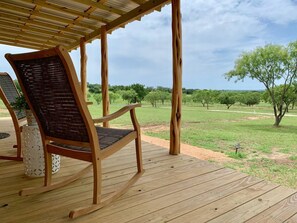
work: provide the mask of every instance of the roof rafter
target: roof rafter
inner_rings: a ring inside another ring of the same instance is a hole
[[[37,17],[37,16],[41,18],[56,22],[58,23],[71,24],[75,21],[71,19],[62,18],[48,14],[47,14],[40,12],[40,8],[42,7],[37,5],[33,8],[35,9],[25,9],[8,4],[10,3],[5,2],[1,2],[0,5],[0,10],[3,11],[11,10],[15,10],[22,13],[26,14],[30,14],[32,16]],[[79,26],[83,28],[87,28],[92,30],[96,30],[97,27],[83,23],[80,23],[79,21],[74,24],[74,25]]]
[[[5,13],[0,13],[0,18],[9,19],[13,22],[21,22],[26,23],[37,26],[38,27],[49,28],[55,30],[59,30],[64,27],[62,27],[57,25],[55,25],[45,22],[42,22],[34,20],[28,20],[28,18],[20,17],[21,16],[16,16]],[[73,35],[73,34],[80,35],[80,37],[84,36],[85,34],[85,32],[82,32],[78,30],[75,30],[69,27],[70,28],[66,28],[62,31],[67,32]]]
[[[105,24],[109,22],[110,21],[100,16],[92,15],[90,11],[86,12],[82,12],[75,10],[66,8],[62,6],[56,5],[55,4],[46,2],[46,0],[22,0],[25,2],[32,3],[46,8],[58,11],[62,11],[74,16],[80,16],[84,18],[93,19],[102,23]],[[95,7],[94,9],[96,9]]]
[[[36,28],[32,26],[23,26],[23,24],[19,24],[15,21],[13,22],[4,20],[0,22],[0,27],[6,28],[9,29],[14,28],[17,30],[22,30],[26,32],[32,32],[37,33],[41,35],[44,34],[44,35],[53,36],[63,39],[70,40],[75,40],[77,39],[73,36],[66,33],[62,34],[59,34],[55,31],[47,30],[39,28],[41,27]]]
[[[73,1],[83,4],[92,6],[97,8],[100,9],[113,13],[118,15],[122,15],[126,13],[125,12],[121,10],[117,9],[116,9],[112,7],[107,6],[102,3],[104,1],[96,2],[95,2],[91,0],[73,0]]]
[[[62,45],[69,50],[79,47],[80,39],[83,38],[89,42],[96,38],[100,38],[102,25],[106,27],[108,34],[119,28],[123,28],[129,23],[136,20],[140,20],[145,15],[155,10],[160,10],[165,5],[172,1],[170,0],[78,0],[0,0],[0,29],[6,37],[0,36],[0,41],[10,43],[7,45],[29,46],[32,42],[32,48],[46,48],[53,45]]]
[[[128,13],[109,23],[106,27],[107,32],[111,32],[117,28],[123,26],[128,23],[132,21],[134,19],[138,17],[138,18],[158,8],[166,3],[170,2],[170,0],[153,0],[155,1],[150,1],[145,3],[145,4],[139,6],[133,10]],[[92,40],[98,37],[100,37],[101,33],[101,29],[99,29],[87,35],[86,34],[85,39],[87,42]],[[79,41],[77,41],[68,48],[68,50],[72,50],[73,49],[77,46],[79,45]]]

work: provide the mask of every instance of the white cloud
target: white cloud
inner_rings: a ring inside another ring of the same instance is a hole
[[[250,81],[235,84],[224,79],[223,74],[232,68],[236,57],[244,50],[250,50],[258,46],[273,42],[274,43],[284,44],[294,40],[296,35],[287,32],[297,25],[297,2],[292,0],[207,0],[182,0],[183,36],[183,79],[184,87],[193,88],[248,88],[259,89],[260,85]],[[119,29],[108,35],[110,83],[125,85],[138,82],[150,86],[164,85],[170,87],[172,83],[171,26],[171,5],[162,8],[162,12],[155,12],[146,16],[139,22],[137,21],[127,25],[125,29]],[[87,46],[88,58],[88,82],[100,82],[100,41],[97,40]],[[3,55],[7,52],[24,52],[24,49],[7,47],[2,45],[0,51]],[[79,51],[75,51],[71,54],[79,74]],[[11,70],[3,58],[0,62],[1,71]]]

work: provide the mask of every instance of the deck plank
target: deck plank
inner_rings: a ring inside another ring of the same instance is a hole
[[[293,215],[292,217],[285,221],[285,223],[297,223],[297,214]]]
[[[31,223],[62,223],[66,222],[77,223],[122,223],[126,222],[135,223],[153,222],[157,223],[166,222],[182,223],[187,222],[242,222],[246,221],[250,223],[259,222],[285,222],[290,223],[297,222],[297,191],[274,184],[209,162],[200,160],[186,155],[172,156],[168,155],[168,150],[152,144],[143,142],[143,161],[146,172],[130,189],[127,193],[110,205],[94,213],[72,220],[68,219],[68,212],[72,209],[92,203],[92,171],[80,179],[64,187],[50,192],[24,197],[18,196],[18,191],[25,187],[42,185],[44,178],[29,178],[24,175],[22,162],[0,160],[0,223],[26,222]],[[134,144],[129,144],[125,149],[103,162],[103,196],[108,195],[128,179],[136,169]],[[0,131],[10,132],[11,136],[0,141],[1,154],[14,154],[15,150],[11,148],[15,141],[11,123],[7,120],[0,119]],[[54,180],[58,180],[82,168],[86,163],[63,157],[61,164],[61,170],[54,176]]]
[[[248,220],[247,223],[262,222],[264,223],[273,222],[277,223],[284,222],[284,219],[289,219],[296,213],[297,207],[297,195],[296,193],[279,203],[266,210],[258,215]]]
[[[264,211],[274,205],[275,205],[290,196],[296,192],[295,190],[286,188],[282,186],[280,186],[276,188],[255,199],[244,204],[238,207],[233,209],[233,210],[223,214],[216,218],[208,222],[214,223],[218,223],[225,222],[233,223],[244,222]]]
[[[180,217],[186,222],[196,223],[196,216],[200,216],[199,222],[206,222],[212,219],[233,209],[238,206],[259,196],[277,187],[276,185],[268,183],[264,181],[258,183],[242,189],[238,191],[238,189],[234,190],[232,194],[221,199],[215,201],[198,209],[196,209]],[[180,221],[180,218],[177,218],[169,222],[175,223]],[[256,222],[258,221],[253,221]]]

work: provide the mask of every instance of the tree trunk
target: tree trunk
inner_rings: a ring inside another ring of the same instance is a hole
[[[282,117],[276,116],[275,117],[275,121],[274,125],[275,127],[279,127],[279,125],[282,119]]]

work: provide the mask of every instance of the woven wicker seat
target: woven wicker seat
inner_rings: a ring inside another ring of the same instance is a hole
[[[69,216],[72,218],[97,210],[108,204],[127,191],[128,188],[140,177],[144,171],[142,167],[140,128],[136,118],[135,109],[141,105],[135,104],[126,106],[114,113],[104,117],[96,119],[92,119],[85,102],[82,93],[71,59],[67,51],[61,47],[56,47],[51,49],[37,52],[13,55],[9,54],[5,55],[7,59],[13,67],[25,96],[39,126],[44,147],[45,157],[45,173],[44,186],[36,188],[28,188],[20,191],[20,195],[26,195],[43,192],[55,189],[65,185],[75,180],[91,168],[93,168],[93,204],[89,206],[77,209],[70,212]],[[137,172],[127,183],[112,194],[105,198],[101,198],[101,190],[102,178],[101,161],[122,148],[135,139]],[[52,183],[51,158],[51,154],[56,154],[92,163],[89,166],[79,172],[64,180],[59,182]],[[96,127],[95,123],[109,121],[122,115],[127,112],[130,112],[133,129],[116,129],[101,127]]]
[[[16,138],[16,143],[18,143],[12,147],[17,148],[17,153],[15,157],[13,156],[0,156],[0,159],[14,160],[21,161],[22,159],[21,154],[22,156],[21,147],[21,125],[26,123],[26,116],[25,111],[16,111],[12,108],[11,104],[15,102],[15,98],[19,96],[19,92],[18,92],[14,83],[12,79],[8,73],[0,73],[0,97],[2,101],[3,101],[11,116],[14,125]]]

